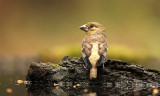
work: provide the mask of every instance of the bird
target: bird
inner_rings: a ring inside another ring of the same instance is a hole
[[[102,64],[104,69],[104,62],[107,55],[108,47],[108,45],[106,35],[106,30],[103,26],[103,25],[97,22],[89,22],[85,24],[79,27],[79,28],[87,33],[83,40],[82,41],[82,57],[84,62],[84,66],[85,68],[89,68],[90,70],[90,79],[97,78],[97,67],[101,66]]]

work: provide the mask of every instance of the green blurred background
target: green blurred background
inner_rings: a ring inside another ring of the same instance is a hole
[[[86,23],[90,21],[96,21],[102,24],[106,27],[107,32],[107,36],[109,49],[107,58],[119,60],[124,61],[135,64],[140,64],[148,68],[156,69],[160,69],[160,47],[159,43],[160,39],[160,0],[0,0],[0,57],[1,57],[0,61],[1,69],[5,69],[9,64],[13,67],[18,64],[23,67],[18,70],[27,70],[30,63],[35,60],[34,58],[43,62],[52,62],[57,63],[61,60],[63,56],[68,55],[71,57],[81,57],[81,46],[82,40],[86,33],[78,29],[81,25]],[[25,67],[21,64],[24,63],[29,64]]]
[[[159,43],[160,39],[160,0],[0,0],[0,95],[5,96],[28,96],[26,90],[25,85],[16,85],[17,80],[25,80],[25,76],[30,65],[32,61],[36,62],[38,61],[59,63],[63,56],[68,55],[71,57],[81,57],[81,46],[82,40],[86,33],[78,29],[80,26],[90,21],[96,21],[102,24],[106,27],[107,32],[107,36],[109,49],[107,58],[130,62],[129,63],[133,64],[137,64],[142,65],[147,68],[155,69],[160,70],[160,47]],[[12,89],[12,93],[7,93],[7,88]]]

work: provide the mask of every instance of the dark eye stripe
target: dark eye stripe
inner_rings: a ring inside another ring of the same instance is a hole
[[[87,28],[89,29],[94,27],[94,25],[92,24]]]

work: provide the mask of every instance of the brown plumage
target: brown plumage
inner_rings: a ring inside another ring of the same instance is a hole
[[[90,22],[86,24],[85,24],[80,27],[80,29],[86,32],[87,34],[84,38],[82,42],[82,56],[85,63],[85,67],[89,67],[90,69],[90,79],[95,78],[97,78],[97,67],[103,64],[104,61],[107,55],[108,45],[107,47],[107,42],[106,38],[105,29],[102,25],[96,22]]]

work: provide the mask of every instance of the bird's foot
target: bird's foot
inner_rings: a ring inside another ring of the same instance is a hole
[[[102,65],[104,70],[104,67],[105,69],[104,63]]]
[[[83,64],[84,69],[89,70],[88,67],[87,67]]]
[[[110,72],[108,68],[104,66],[104,63],[102,63],[102,65],[103,69],[102,67],[103,72],[108,73],[106,74],[110,74]]]

